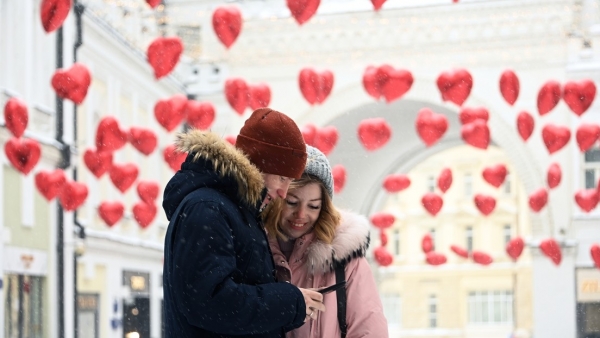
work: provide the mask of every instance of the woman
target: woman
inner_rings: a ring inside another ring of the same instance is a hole
[[[369,228],[366,218],[356,214],[338,210],[332,205],[333,189],[333,178],[328,160],[320,151],[307,145],[308,160],[302,177],[291,183],[286,199],[273,202],[266,211],[264,219],[279,281],[288,281],[299,287],[319,289],[336,284],[336,268],[341,267],[346,281],[345,292],[346,298],[345,302],[346,314],[345,319],[347,338],[363,337],[384,338],[388,337],[387,324],[371,270],[364,256],[369,243]],[[338,316],[338,295],[336,291],[324,295],[323,301],[327,311],[313,314],[303,326],[288,333],[286,337],[319,338],[343,337]],[[340,298],[343,302],[343,290]]]

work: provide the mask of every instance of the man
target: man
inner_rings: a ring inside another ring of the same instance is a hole
[[[312,290],[300,289],[288,283],[277,283],[274,276],[274,266],[268,242],[259,213],[271,200],[285,197],[291,180],[301,176],[307,157],[305,144],[301,133],[293,120],[281,113],[267,108],[262,108],[255,111],[241,129],[234,147],[213,133],[194,130],[178,136],[177,146],[180,151],[188,153],[187,159],[165,188],[163,207],[170,222],[165,239],[165,253],[163,280],[165,337],[283,337],[285,332],[298,327],[308,320],[316,318],[318,311],[324,311],[321,294]]]

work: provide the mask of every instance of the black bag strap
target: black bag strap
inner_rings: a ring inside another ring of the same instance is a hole
[[[347,334],[346,311],[347,296],[346,293],[346,285],[342,288],[336,290],[337,304],[337,312],[338,320],[341,332],[341,337],[345,338]],[[340,264],[335,268],[336,282],[337,283],[343,282],[345,279],[345,264]]]

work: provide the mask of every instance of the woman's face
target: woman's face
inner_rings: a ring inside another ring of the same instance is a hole
[[[279,224],[281,231],[288,237],[292,239],[297,239],[311,230],[318,219],[320,214],[322,203],[322,197],[320,185],[316,183],[311,183],[306,186],[288,191],[287,195],[284,201]]]

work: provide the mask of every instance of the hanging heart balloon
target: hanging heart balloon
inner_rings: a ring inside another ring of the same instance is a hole
[[[131,127],[128,134],[128,140],[131,145],[143,154],[147,156],[151,154],[156,148],[158,141],[156,134],[151,130],[146,128],[136,127]]]
[[[451,247],[450,247],[453,252],[460,257],[464,258],[468,258],[469,256],[469,252],[465,249],[459,246],[455,245],[451,245]]]
[[[481,194],[476,194],[474,198],[474,202],[476,206],[479,210],[484,216],[487,216],[492,213],[495,208],[496,204],[496,200],[492,197],[487,195]]]
[[[314,138],[314,146],[326,155],[330,154],[337,144],[339,137],[337,129],[335,126],[327,126],[323,128],[317,128]]]
[[[332,168],[332,172],[334,183],[334,191],[336,194],[341,192],[343,189],[345,185],[347,176],[346,170],[344,166],[340,164],[338,164]]]
[[[427,264],[435,266],[438,266],[446,263],[447,259],[445,255],[441,253],[435,252],[434,253],[433,251],[426,254],[426,260]]]
[[[501,93],[503,97],[506,101],[508,103],[512,106],[516,101],[519,95],[520,87],[519,79],[515,73],[511,70],[505,70],[501,75],[499,84]]]
[[[320,0],[286,0],[287,6],[290,11],[292,15],[299,25],[301,25],[308,21],[316,12],[320,4]]]
[[[552,189],[559,185],[561,181],[562,176],[562,172],[560,167],[558,163],[552,163],[549,168],[547,172],[547,183],[550,189]]]
[[[518,237],[512,239],[507,243],[506,247],[506,251],[509,257],[511,257],[513,261],[515,261],[519,258],[523,251],[524,247],[524,242],[522,238]]]
[[[374,251],[374,257],[377,262],[380,266],[389,266],[393,261],[393,257],[387,250],[384,246],[383,246],[376,248]]]
[[[146,0],[146,2],[152,9],[156,8],[160,3],[161,5],[162,0]]]
[[[400,69],[398,71],[389,65],[383,65],[379,67],[368,66],[363,75],[363,85],[368,94],[378,100],[384,98],[388,104],[389,103],[402,97],[411,87],[414,80],[412,74],[408,71]]]
[[[317,131],[317,127],[313,124],[309,123],[307,124],[301,128],[301,132],[303,136],[304,140],[307,145],[314,146],[314,142],[316,135]]]
[[[386,246],[388,242],[388,237],[384,230],[381,230],[379,235],[380,239],[381,246]]]
[[[390,193],[396,193],[401,191],[409,187],[411,183],[410,179],[406,175],[402,174],[390,174],[384,179],[383,186],[386,191]]]
[[[225,85],[225,95],[227,100],[230,105],[240,116],[244,113],[245,109],[249,106],[248,101],[249,100],[248,87],[247,83],[241,78],[231,78],[226,80]]]
[[[588,213],[594,209],[598,205],[599,199],[599,195],[597,189],[589,189],[585,190],[580,190],[575,193],[575,200],[577,204],[584,212]]]
[[[449,189],[453,181],[452,172],[449,168],[443,168],[437,180],[437,185],[440,190],[444,193]]]
[[[271,91],[268,85],[263,83],[259,84],[253,85],[248,85],[249,103],[249,107],[254,110],[264,107],[268,107],[270,103],[271,99]]]
[[[67,180],[64,184],[58,196],[60,203],[65,211],[71,211],[75,210],[81,206],[85,201],[88,195],[88,190],[87,186],[83,183]]]
[[[493,262],[493,258],[488,254],[484,252],[480,251],[473,251],[472,254],[472,258],[475,263],[486,266],[491,264]]]
[[[382,230],[390,227],[394,224],[395,220],[395,218],[392,214],[384,212],[378,212],[372,215],[371,214],[370,220],[373,225],[378,228]]]
[[[140,181],[137,186],[137,193],[141,200],[149,204],[154,204],[159,195],[160,187],[158,182],[152,181]]]
[[[449,71],[441,73],[437,79],[436,83],[444,101],[450,101],[460,106],[464,103],[470,94],[473,84],[473,79],[470,73],[464,69],[456,69],[458,70]]]
[[[18,138],[23,135],[28,123],[28,112],[27,107],[25,103],[19,99],[13,97],[8,100],[5,105],[4,110],[4,118],[6,127],[14,136]]]
[[[209,102],[200,102],[193,100],[188,100],[186,104],[185,113],[186,118],[187,116],[187,123],[191,126],[196,129],[205,130],[209,129],[214,121],[215,117],[215,109],[213,105]]]
[[[485,167],[482,172],[482,176],[486,182],[497,188],[503,184],[508,173],[507,167],[503,164],[499,164],[491,166]]]
[[[587,111],[593,102],[596,94],[596,87],[593,81],[589,80],[583,80],[578,82],[572,81],[566,83],[563,89],[563,98],[565,102],[576,115],[580,116]]]
[[[116,201],[112,202],[105,201],[100,204],[98,208],[98,214],[103,221],[110,227],[117,223],[122,217],[124,212],[124,205],[120,202]]]
[[[46,33],[50,33],[61,27],[64,21],[67,17],[72,6],[72,0],[41,0],[41,6],[40,13],[41,17],[42,25]]]
[[[138,166],[132,163],[127,164],[113,164],[109,171],[109,176],[111,180],[117,189],[123,193],[124,193],[131,187],[138,177],[139,171]]]
[[[392,130],[389,124],[382,118],[371,118],[360,121],[358,129],[358,139],[367,151],[375,151],[386,145],[391,137]]]
[[[560,100],[562,95],[561,90],[561,85],[556,81],[548,81],[543,85],[538,94],[537,101],[538,111],[540,115],[544,115],[548,113],[557,106]]]
[[[165,161],[174,172],[180,170],[182,164],[185,160],[187,156],[187,153],[182,153],[176,150],[175,145],[168,145],[163,151],[163,157]]]
[[[154,72],[154,75],[157,80],[171,73],[178,63],[183,50],[183,43],[179,37],[158,37],[151,43],[147,49],[147,59]]]
[[[539,212],[547,203],[548,199],[548,193],[546,189],[544,188],[540,188],[529,195],[529,205],[531,209],[535,212]]]
[[[42,171],[38,172],[35,176],[35,184],[38,190],[46,200],[50,201],[54,199],[61,191],[66,180],[65,174],[62,169],[57,169],[53,171]]]
[[[421,203],[426,210],[433,216],[436,216],[443,206],[443,199],[439,195],[429,192],[431,193],[427,193],[421,198]]]
[[[138,201],[133,207],[133,214],[134,218],[138,223],[142,229],[146,229],[152,222],[156,218],[157,209],[155,205],[146,203],[142,201]]]
[[[535,123],[533,118],[527,111],[523,111],[518,114],[517,119],[517,129],[519,134],[524,141],[527,141],[533,132]]]
[[[113,158],[113,154],[110,152],[106,152],[96,151],[92,149],[87,149],[84,153],[83,159],[86,166],[98,179],[105,173],[109,170],[112,165]]]
[[[448,128],[448,122],[446,116],[442,114],[437,114],[428,108],[422,108],[418,113],[415,126],[419,136],[428,147],[433,145],[438,142],[440,138],[444,135]]]
[[[585,152],[591,148],[600,138],[600,126],[595,124],[583,124],[578,127],[576,134],[576,140],[578,145],[581,152]]]
[[[599,269],[600,269],[600,245],[596,244],[593,244],[590,249],[590,253],[595,266]]]
[[[113,152],[123,147],[126,143],[128,139],[127,133],[121,129],[118,122],[115,117],[110,116],[102,118],[97,127],[95,142],[97,150],[100,152]]]
[[[11,138],[6,143],[4,148],[7,158],[14,168],[26,175],[36,166],[39,161],[41,154],[41,148],[39,144],[36,140],[24,138]]]
[[[238,37],[241,31],[243,21],[241,11],[235,6],[219,6],[212,15],[212,22],[213,28],[218,38],[227,48],[231,47]]]
[[[461,136],[466,143],[474,147],[486,150],[490,142],[490,131],[488,126],[486,122],[481,120],[476,120],[461,127]]]
[[[51,80],[51,84],[57,95],[61,98],[70,100],[76,104],[80,104],[84,101],[91,83],[91,75],[87,67],[80,63],[75,63],[68,70],[60,69],[56,70]]]
[[[311,68],[303,68],[299,74],[299,85],[302,95],[311,105],[323,103],[330,94],[334,84],[334,74],[330,71],[326,70],[321,72],[320,73]]]
[[[459,117],[462,125],[467,124],[477,120],[481,120],[487,123],[489,119],[489,111],[484,107],[472,108],[474,107],[465,107],[460,110]]]
[[[154,107],[154,114],[157,121],[163,128],[170,132],[180,125],[187,115],[185,115],[188,102],[186,96],[180,94],[176,94],[167,99],[162,99],[157,102]]]
[[[543,127],[542,132],[542,137],[545,144],[550,154],[552,154],[557,151],[563,148],[568,142],[570,138],[571,134],[569,128],[563,126],[559,126],[551,124],[548,124]]]
[[[539,247],[542,253],[551,259],[554,264],[558,266],[562,259],[562,255],[560,246],[556,240],[552,239],[546,239],[541,242]]]
[[[375,11],[379,11],[385,2],[387,0],[371,0],[372,4],[373,4],[374,8]]]
[[[433,239],[429,233],[426,233],[422,238],[421,243],[421,247],[422,251],[426,254],[433,251],[434,249],[434,244]]]

